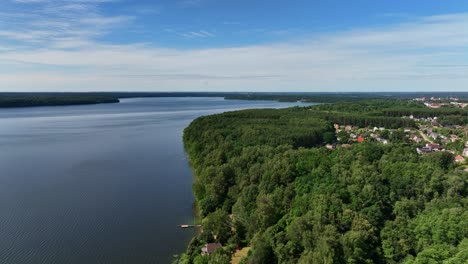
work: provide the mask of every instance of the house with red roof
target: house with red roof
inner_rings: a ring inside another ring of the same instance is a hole
[[[465,161],[465,158],[463,156],[459,155],[455,157],[455,162],[456,162],[460,163]]]

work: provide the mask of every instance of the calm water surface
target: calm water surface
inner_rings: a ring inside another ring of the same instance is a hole
[[[169,263],[173,255],[184,251],[193,234],[193,230],[179,230],[176,225],[193,222],[192,176],[182,144],[182,130],[198,116],[238,109],[287,107],[302,104],[253,101],[232,101],[219,98],[149,98],[145,99],[124,99],[122,103],[84,106],[48,107],[0,110],[0,263],[17,264],[96,264],[108,263],[112,264]]]

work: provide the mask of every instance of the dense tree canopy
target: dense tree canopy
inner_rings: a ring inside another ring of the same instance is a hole
[[[448,153],[436,153],[422,156],[417,154],[414,147],[405,143],[381,144],[366,142],[332,150],[322,147],[325,143],[335,139],[332,124],[338,120],[359,125],[365,120],[368,126],[385,125],[389,127],[412,125],[399,122],[396,116],[407,114],[413,109],[400,110],[399,115],[377,116],[372,114],[391,106],[391,102],[328,105],[306,108],[248,110],[203,117],[196,120],[185,130],[184,140],[195,175],[194,191],[200,210],[204,231],[193,240],[181,263],[229,263],[228,258],[199,256],[199,249],[203,243],[218,241],[232,249],[239,245],[250,245],[253,249],[243,263],[444,263],[468,263],[468,250],[467,173],[453,170],[453,156]],[[405,106],[416,109],[420,106]]]

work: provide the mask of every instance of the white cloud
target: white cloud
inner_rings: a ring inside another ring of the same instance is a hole
[[[13,2],[22,3],[38,3],[49,2],[49,0],[13,0]]]
[[[58,90],[62,91],[85,90],[139,90],[174,91],[200,90],[209,91],[229,90],[234,91],[358,91],[421,90],[466,90],[468,82],[468,72],[464,66],[468,60],[468,30],[468,14],[449,14],[422,18],[412,22],[385,27],[356,29],[348,31],[308,37],[298,41],[286,41],[282,43],[225,48],[193,49],[172,49],[157,47],[149,43],[128,45],[107,45],[93,40],[94,34],[102,34],[101,30],[92,30],[86,27],[80,31],[72,25],[60,25],[66,33],[55,36],[39,31],[32,35],[33,40],[38,39],[52,45],[42,45],[32,49],[0,50],[0,90]],[[95,16],[77,19],[80,27],[88,22],[112,29],[115,24],[128,23],[128,18]],[[33,41],[21,32],[0,32],[1,34],[26,42]],[[185,33],[192,37],[213,37],[214,33],[202,30]],[[18,69],[6,71],[14,63]]]
[[[112,16],[103,14],[100,10],[99,5],[109,2],[115,2],[119,0],[13,0],[19,7],[15,9],[0,12],[0,25],[2,25],[2,30],[0,30],[0,43],[10,40],[20,42],[23,46],[27,46],[31,49],[46,47],[67,47],[72,48],[72,39],[81,47],[85,43],[91,43],[97,37],[111,33],[116,29],[131,24],[133,17],[129,16],[118,15]],[[64,46],[64,40],[68,42]]]
[[[192,31],[185,33],[175,33],[183,37],[188,38],[203,38],[214,37],[215,35],[216,34],[203,30],[199,30],[201,31]],[[168,32],[171,32],[167,30],[165,30]]]

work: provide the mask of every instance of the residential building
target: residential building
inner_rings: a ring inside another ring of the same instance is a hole
[[[461,163],[465,161],[465,158],[463,156],[459,155],[458,154],[455,158],[455,162],[460,163]]]
[[[215,250],[222,247],[222,244],[218,243],[208,243],[210,244],[206,244],[202,249],[201,248],[202,254],[208,255],[212,254]]]

